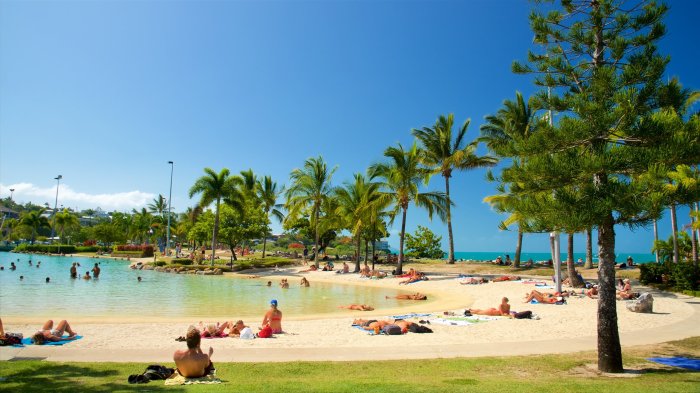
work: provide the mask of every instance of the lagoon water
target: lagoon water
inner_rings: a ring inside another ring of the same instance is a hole
[[[271,288],[266,286],[267,279],[248,279],[222,276],[183,275],[128,269],[128,261],[67,256],[58,257],[0,252],[0,264],[6,268],[0,272],[0,317],[41,317],[57,319],[81,318],[138,319],[155,319],[200,318],[235,319],[251,316],[260,318],[269,307],[269,301],[276,298],[285,316],[302,316],[310,314],[348,314],[347,310],[337,309],[339,305],[358,303],[379,305],[383,308],[400,306],[397,300],[384,298],[400,292],[393,290],[347,285],[334,285],[315,282],[310,276],[311,285],[308,289],[297,285],[301,277],[290,281],[290,289],[281,289],[275,279]],[[80,277],[96,263],[100,263],[101,272],[99,280],[70,279],[69,269],[73,261],[81,263],[78,269]],[[9,270],[10,262],[15,262],[17,270]],[[51,278],[50,284],[44,282],[47,276]],[[137,281],[138,276],[142,277],[142,283]],[[41,268],[35,266],[41,260]],[[33,265],[27,264],[31,258]]]

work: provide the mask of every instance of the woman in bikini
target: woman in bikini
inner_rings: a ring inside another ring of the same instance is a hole
[[[270,303],[271,308],[267,312],[264,317],[261,326],[261,328],[269,324],[273,334],[277,334],[284,333],[281,326],[282,312],[277,309],[278,304],[277,300],[273,299]]]
[[[61,320],[57,325],[55,329],[53,327],[54,325],[53,320],[48,320],[42,327],[42,329],[36,332],[32,337],[34,344],[42,345],[46,342],[53,342],[73,340],[78,335],[70,326],[66,320]],[[69,333],[69,337],[63,337],[65,332]]]
[[[349,305],[346,305],[338,306],[338,308],[349,309],[349,310],[368,311],[373,311],[374,307],[364,304],[353,304]]]
[[[510,306],[508,303],[509,299],[503,296],[501,303],[498,308],[478,309],[469,309],[469,312],[473,315],[478,315],[501,316],[510,316]]]

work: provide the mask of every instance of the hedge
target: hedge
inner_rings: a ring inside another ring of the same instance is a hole
[[[105,246],[104,247],[100,246],[76,246],[75,250],[79,253],[100,252],[100,251],[105,252],[110,252],[113,248]]]
[[[15,247],[14,251],[19,252],[32,252],[49,253],[56,254],[61,253],[70,254],[75,253],[76,247],[72,245],[62,245],[54,244],[50,245],[36,244],[29,244],[25,243],[19,245]]]
[[[188,265],[192,265],[193,262],[192,259],[186,258],[175,258],[171,260],[171,264]]]
[[[130,255],[135,255],[130,252],[139,252],[141,257],[152,257],[154,254],[154,249],[153,245],[114,245],[112,252],[114,254],[124,254],[126,251]]]
[[[700,271],[691,263],[683,262],[678,264],[664,263],[654,263],[640,264],[640,282],[645,285],[648,284],[660,284],[674,288],[679,291],[692,290],[697,290],[700,286]]]

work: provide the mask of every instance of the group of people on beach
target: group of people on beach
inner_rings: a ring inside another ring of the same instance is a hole
[[[66,320],[61,320],[54,326],[54,320],[47,320],[38,331],[35,332],[31,337],[32,343],[36,345],[42,345],[49,342],[69,341],[76,339],[77,333],[74,331]],[[0,318],[0,341],[10,344],[7,340],[10,336],[21,338],[15,343],[20,345],[22,334],[5,333],[1,318]],[[68,332],[68,336],[64,335]]]

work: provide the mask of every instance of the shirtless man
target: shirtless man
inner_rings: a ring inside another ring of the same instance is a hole
[[[200,347],[201,338],[199,330],[193,327],[188,330],[186,337],[187,350],[177,350],[174,354],[173,358],[176,365],[177,369],[182,376],[195,378],[207,375],[213,368],[210,358],[213,353],[213,348],[209,347],[208,355],[203,353]]]
[[[501,303],[498,308],[478,309],[469,309],[469,312],[473,315],[478,315],[501,316],[510,316],[510,306],[508,303],[508,298],[503,297]]]
[[[493,282],[512,281],[516,281],[522,279],[518,276],[510,275],[506,275],[499,277],[495,278],[492,280]]]
[[[350,304],[352,305],[348,305],[338,306],[338,308],[342,308],[351,310],[366,311],[373,311],[374,307],[364,304]]]
[[[568,296],[568,292],[559,293],[557,292],[554,293],[540,292],[536,290],[533,290],[526,296],[525,303],[530,303],[533,299],[539,302],[544,303],[554,304],[558,301],[562,301],[564,296]]]
[[[461,285],[465,285],[482,284],[488,282],[482,277],[470,277],[463,279],[460,283]]]
[[[70,270],[70,277],[74,279],[77,278],[77,270],[76,263],[74,262],[71,267]]]
[[[93,277],[96,279],[98,279],[101,271],[100,266],[99,268],[98,263],[95,263],[95,264],[92,270],[93,274]]]
[[[387,325],[394,324],[394,321],[388,320],[374,320],[356,319],[353,321],[353,325],[357,325],[361,326],[364,330],[373,331],[376,333],[379,333],[383,327]]]
[[[389,296],[385,296],[386,299],[393,298],[393,299],[410,300],[427,300],[427,296],[418,292],[414,293],[416,294],[406,295],[408,294],[403,294],[391,297]]]
[[[77,334],[70,326],[66,320],[61,320],[54,330],[53,325],[53,320],[48,320],[42,327],[42,329],[36,332],[32,337],[34,344],[38,345],[42,345],[46,342],[53,342],[74,340]],[[63,336],[65,332],[69,332],[69,337],[64,338]]]

